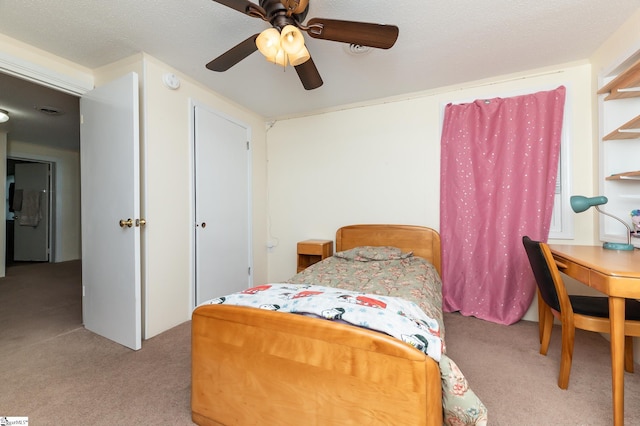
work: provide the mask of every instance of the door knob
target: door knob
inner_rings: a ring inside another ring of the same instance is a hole
[[[141,218],[142,219],[136,219],[135,221],[135,225],[136,227],[145,226],[146,224],[146,220]]]
[[[126,220],[120,220],[119,222],[119,226],[123,228],[126,226],[127,227],[131,228],[133,225],[133,221],[130,217],[129,219],[125,221]]]

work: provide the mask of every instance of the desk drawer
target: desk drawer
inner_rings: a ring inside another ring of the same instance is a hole
[[[574,263],[562,257],[554,255],[554,259],[558,267],[559,271],[564,273],[581,282],[590,286],[590,269]]]

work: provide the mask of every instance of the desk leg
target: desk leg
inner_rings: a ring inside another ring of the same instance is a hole
[[[609,297],[609,308],[611,328],[610,340],[611,346],[612,378],[613,412],[615,426],[622,426],[624,423],[624,339],[625,305],[625,299],[617,297]]]

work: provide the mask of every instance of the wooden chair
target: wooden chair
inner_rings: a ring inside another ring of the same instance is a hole
[[[601,333],[610,333],[609,306],[607,297],[568,295],[567,291],[557,265],[547,244],[533,240],[525,235],[522,239],[537,284],[539,320],[540,324],[540,353],[546,356],[550,340],[553,325],[554,317],[560,319],[562,330],[562,342],[560,369],[558,385],[562,390],[568,388],[576,328]],[[634,369],[633,350],[633,336],[640,336],[640,302],[634,299],[626,299],[625,312],[626,319],[625,326],[625,370],[632,373]]]

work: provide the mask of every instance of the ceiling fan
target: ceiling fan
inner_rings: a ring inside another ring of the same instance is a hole
[[[259,5],[247,0],[212,0],[218,3],[229,7],[251,17],[259,18],[271,24],[271,28],[249,37],[210,62],[206,66],[209,70],[221,72],[225,71],[258,50],[270,61],[286,67],[288,62],[294,67],[305,89],[310,90],[320,87],[323,83],[319,73],[305,45],[301,31],[305,31],[310,37],[314,38],[384,49],[389,49],[395,44],[399,31],[398,26],[319,18],[313,18],[303,25],[309,8],[309,0],[259,0]]]

